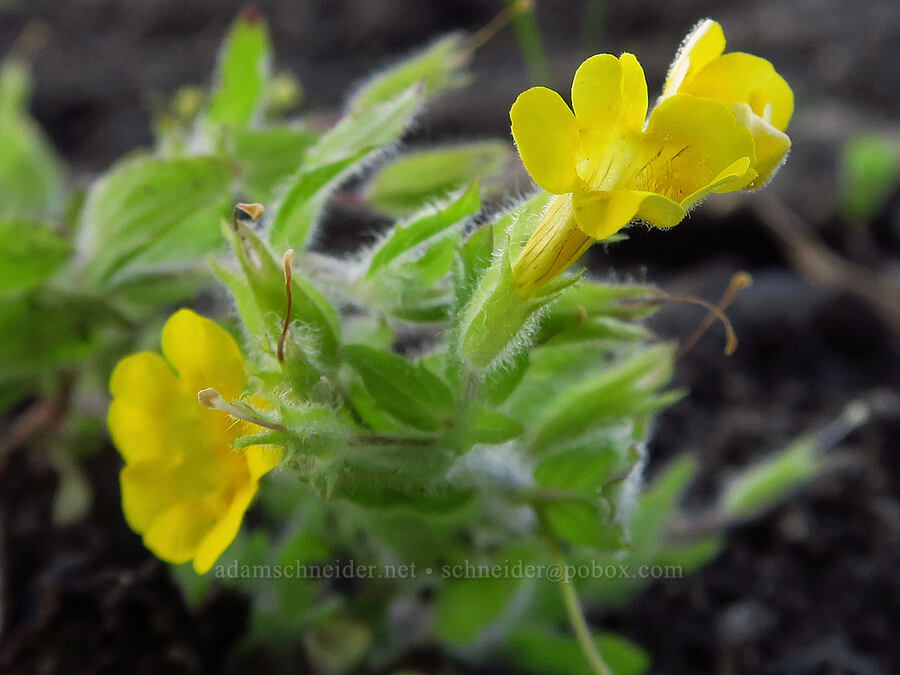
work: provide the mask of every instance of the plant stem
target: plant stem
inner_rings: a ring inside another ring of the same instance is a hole
[[[540,510],[536,511],[542,531],[550,549],[552,560],[560,568],[561,576],[558,583],[570,623],[583,653],[594,675],[615,675],[603,659],[594,642],[585,618],[583,610],[573,583],[567,572],[567,564],[556,539]]]
[[[528,73],[533,85],[550,85],[550,72],[539,29],[534,14],[534,3],[523,3],[519,0],[507,0],[507,7],[511,8],[522,5],[527,6],[529,11],[519,13],[513,20],[513,25],[524,59]]]

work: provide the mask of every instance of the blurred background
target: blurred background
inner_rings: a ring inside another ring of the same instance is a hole
[[[506,28],[475,53],[470,86],[444,95],[424,115],[405,143],[416,148],[447,141],[508,137],[508,108],[519,92],[540,81],[565,93],[577,64],[591,53],[633,51],[645,67],[651,93],[660,89],[669,63],[682,38],[699,19],[710,15],[723,24],[731,49],[769,58],[794,88],[797,109],[789,130],[794,149],[774,183],[752,199],[735,194],[714,199],[671,232],[631,229],[629,241],[590,253],[591,270],[599,276],[653,281],[671,292],[717,300],[736,271],[747,270],[755,279],[728,311],[741,343],[733,357],[723,357],[721,328],[715,326],[679,363],[678,382],[692,394],[660,417],[649,472],[680,452],[695,451],[703,473],[691,497],[702,501],[735,468],[782,446],[806,429],[828,425],[852,403],[862,405],[872,418],[849,437],[833,469],[767,517],[731,530],[726,551],[704,570],[685,579],[658,581],[627,610],[590,615],[594,624],[626,635],[651,652],[655,672],[900,673],[900,481],[898,399],[900,364],[900,5],[894,0],[622,1],[618,0],[537,0],[535,17],[546,58],[523,47],[513,27]],[[0,519],[4,597],[0,667],[5,672],[102,672],[124,662],[191,673],[266,665],[265,654],[235,655],[228,648],[244,631],[248,603],[233,592],[218,593],[199,611],[187,609],[164,564],[152,558],[120,517],[117,457],[111,447],[84,462],[96,495],[86,519],[64,527],[54,526],[51,509],[57,476],[53,466],[25,445],[0,454]],[[33,55],[33,113],[82,183],[124,154],[152,143],[151,110],[180,86],[204,83],[214,67],[219,42],[243,3],[219,0],[0,0],[0,53],[5,54],[27,35],[38,36]],[[270,23],[278,66],[300,77],[305,108],[333,114],[349,88],[376,68],[450,30],[477,31],[503,8],[502,1],[288,0],[257,3]],[[376,231],[379,222],[340,198],[330,211],[325,246],[338,250]],[[651,326],[663,337],[686,339],[703,317],[702,309],[680,304],[663,310]],[[430,672],[459,670],[448,656],[435,653],[422,666]],[[507,183],[514,196],[530,188],[525,172],[511,166]],[[499,663],[486,672],[509,672]],[[16,409],[0,425],[8,429]]]

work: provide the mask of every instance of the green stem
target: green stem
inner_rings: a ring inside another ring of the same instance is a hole
[[[530,79],[534,85],[550,85],[550,73],[540,33],[534,14],[533,2],[528,11],[519,13],[513,20],[513,27],[520,45]],[[507,7],[514,7],[520,4],[521,0],[507,0]]]
[[[548,543],[553,562],[558,566],[561,572],[561,577],[558,583],[570,623],[583,653],[595,675],[615,675],[603,659],[596,647],[586,621],[582,607],[573,583],[567,572],[567,564],[558,543],[542,513],[538,509],[537,514],[543,534]]]

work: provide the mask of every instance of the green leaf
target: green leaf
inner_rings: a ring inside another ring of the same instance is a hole
[[[142,277],[150,273],[160,274],[173,269],[183,271],[200,263],[206,254],[222,246],[221,232],[217,225],[220,219],[230,212],[233,202],[230,194],[222,194],[217,202],[186,217],[173,228],[160,236],[133,256],[115,278],[117,286],[123,282],[124,277],[129,283],[136,277]]]
[[[357,382],[351,382],[347,388],[347,399],[357,417],[374,432],[395,432],[399,429],[408,429],[392,417],[380,409],[375,399],[364,386]]]
[[[722,544],[718,537],[675,545],[667,543],[666,536],[668,528],[677,512],[678,502],[696,472],[697,466],[693,458],[686,456],[673,461],[656,477],[639,497],[629,528],[629,547],[626,553],[597,560],[601,564],[626,564],[633,571],[644,565],[682,565],[681,572],[686,573],[695,566],[705,563],[717,550],[716,543]],[[632,600],[652,580],[633,577],[601,576],[589,580],[590,591],[603,605],[611,607],[622,607]]]
[[[204,285],[208,285],[210,280],[208,274],[200,270],[159,270],[130,276],[117,284],[110,292],[110,298],[114,298],[116,304],[129,307],[146,308],[158,308],[164,305],[184,304],[192,299]]]
[[[547,339],[543,329],[536,340],[538,344],[546,342],[550,344],[560,344],[598,340],[617,342],[642,342],[653,338],[653,333],[641,325],[618,320],[608,317],[600,317],[596,316],[581,320],[577,319],[558,333]]]
[[[13,61],[5,61],[0,68],[0,165],[0,201],[3,205],[4,217],[42,220],[49,216],[57,215],[63,204],[63,177],[60,163],[44,135],[28,114],[27,106],[30,89],[29,75],[25,67]]]
[[[144,252],[149,258],[146,264],[160,264],[162,255],[168,250],[181,262],[200,258],[220,241],[216,233],[223,203],[228,198],[232,173],[228,160],[212,157],[195,157],[179,159],[138,158],[118,165],[92,187],[82,217],[89,236],[87,253],[91,261],[88,273],[96,284],[108,283],[112,277],[128,272],[133,274],[141,269],[140,256]]]
[[[521,423],[503,414],[488,408],[478,406],[468,410],[458,421],[455,442],[458,453],[467,452],[474,444],[500,444],[514,439],[521,435],[524,429]]]
[[[381,408],[399,420],[415,428],[430,431],[435,431],[445,426],[451,419],[453,411],[453,396],[442,380],[423,367],[413,365],[398,355],[361,345],[345,346],[342,352],[345,360],[361,377],[367,389]]]
[[[651,484],[639,498],[637,510],[631,524],[632,554],[642,560],[649,560],[661,548],[664,532],[672,517],[679,498],[687,487],[697,470],[696,460],[688,456],[684,456],[672,462]]]
[[[206,117],[211,122],[236,128],[245,126],[258,118],[264,107],[264,96],[269,73],[270,47],[267,26],[256,10],[245,10],[233,25],[225,42],[218,66],[212,96]]]
[[[841,199],[844,213],[851,220],[866,222],[875,216],[890,195],[900,184],[900,145],[888,137],[872,135],[861,135],[851,139],[844,148],[841,160],[842,195]]]
[[[422,483],[411,481],[406,474],[398,474],[394,471],[375,471],[352,465],[344,464],[337,473],[333,497],[344,499],[366,507],[381,509],[403,509],[426,514],[438,514],[454,511],[469,503],[473,496],[471,491],[457,487],[446,482]]]
[[[0,381],[16,380],[49,372],[56,368],[74,365],[89,356],[95,347],[95,330],[108,316],[95,302],[61,295],[45,296],[13,296],[0,303]]]
[[[585,500],[572,500],[549,503],[543,507],[543,512],[550,526],[559,537],[571,543],[592,547],[601,550],[614,550],[622,548],[625,542],[621,524],[615,520],[614,502],[606,496],[608,486],[618,481],[630,470],[637,458],[627,451],[627,447],[609,440],[600,440],[552,454],[541,459],[534,471],[536,485],[550,490],[583,495]]]
[[[314,233],[314,226],[319,214],[327,199],[349,172],[353,171],[356,164],[369,154],[371,150],[367,148],[348,157],[344,157],[334,162],[312,168],[303,168],[284,183],[284,192],[275,208],[275,212],[269,236],[271,244],[277,248],[293,248],[299,251],[306,247]]]
[[[664,566],[678,566],[683,574],[689,574],[705,565],[718,555],[725,547],[725,538],[720,535],[709,535],[684,544],[666,544],[657,554],[653,563]]]
[[[466,190],[452,199],[446,206],[426,208],[423,212],[414,217],[408,224],[398,224],[375,250],[372,256],[367,273],[368,278],[398,257],[477,212],[481,207],[480,193],[478,184],[474,183]]]
[[[510,637],[506,644],[509,655],[518,666],[531,673],[553,675],[584,675],[588,670],[588,664],[576,639],[552,634],[533,628],[527,628],[517,632]],[[615,675],[641,675],[649,670],[650,660],[645,652],[628,640],[614,633],[600,633],[593,638],[600,654]]]
[[[626,545],[625,533],[621,524],[613,520],[611,511],[608,506],[598,500],[590,501],[578,501],[572,500],[549,504],[543,508],[545,518],[556,536],[571,544],[589,547],[597,551],[617,551],[623,549]]]
[[[239,166],[239,180],[251,200],[264,203],[270,203],[283,182],[301,168],[306,150],[316,142],[319,133],[301,126],[274,126],[260,129],[242,129],[232,134],[232,153]]]
[[[627,336],[627,329],[616,323],[609,321],[617,319],[625,320],[642,318],[652,314],[659,308],[658,304],[643,304],[638,301],[659,299],[660,295],[659,291],[653,287],[634,284],[602,284],[585,282],[576,286],[551,307],[543,318],[537,342],[541,343],[546,342],[563,332],[578,328],[582,324],[594,319],[603,320],[598,322],[592,322],[598,332],[606,328],[612,331],[623,330]]]
[[[722,510],[731,517],[746,518],[756,516],[784,499],[791,491],[815,477],[821,469],[821,463],[818,458],[817,438],[813,433],[802,437],[780,452],[743,470],[731,480],[722,498]]]
[[[0,281],[0,294],[11,292],[19,292],[31,289],[41,284],[62,266],[67,260],[71,251],[69,242],[55,233],[49,225],[22,221],[2,221],[0,225]]]
[[[341,458],[349,464],[364,470],[375,472],[390,472],[396,480],[403,476],[412,483],[433,483],[443,476],[453,459],[452,453],[428,444],[426,438],[421,445],[400,444],[392,445],[381,445],[349,444],[340,451]]]
[[[529,350],[522,350],[514,355],[512,359],[501,368],[494,369],[488,373],[481,385],[479,391],[486,401],[493,405],[499,405],[506,401],[515,390],[526,374],[531,362]]]
[[[360,153],[365,153],[386,148],[396,142],[412,121],[413,117],[423,105],[423,95],[420,86],[414,85],[397,93],[393,97],[361,111],[351,110],[341,121],[324,134],[316,144],[308,151],[305,161],[307,167],[314,168],[330,164]]]
[[[431,200],[438,198],[469,183],[496,175],[510,156],[509,144],[499,141],[480,142],[407,153],[400,156],[379,170],[370,180],[366,188],[366,195],[370,204],[380,210],[393,215],[403,215],[414,211]]]
[[[253,287],[249,284],[244,276],[233,272],[220,264],[210,257],[208,261],[216,275],[230,290],[235,301],[236,307],[242,321],[250,334],[256,336],[265,334],[265,323],[253,293]]]
[[[652,412],[672,402],[671,397],[657,395],[657,391],[669,381],[673,367],[673,349],[666,345],[659,345],[637,352],[622,362],[582,381],[548,399],[539,418],[533,424],[531,448],[535,452],[540,453],[561,442],[588,435],[596,428],[608,425],[611,420]]]
[[[492,224],[488,223],[473,232],[460,247],[458,268],[454,281],[456,300],[459,307],[465,306],[469,301],[479,279],[490,266],[494,245],[494,229]]]
[[[449,579],[443,582],[437,595],[435,607],[435,630],[441,639],[452,644],[469,644],[475,642],[487,627],[500,616],[509,603],[520,583],[516,578],[487,577],[477,578]]]
[[[432,286],[447,274],[451,269],[460,237],[452,234],[429,245],[419,260],[413,260],[403,264],[401,273],[426,288]]]
[[[462,46],[462,36],[455,34],[442,38],[424,50],[376,75],[359,88],[348,104],[351,114],[359,114],[371,110],[380,104],[393,99],[406,89],[421,84],[425,97],[430,98],[440,91],[466,83],[460,68],[468,58],[463,55]]]
[[[611,443],[599,445],[593,443],[586,446],[579,446],[542,458],[535,468],[534,475],[536,484],[543,487],[582,493],[590,497],[598,497],[603,486],[614,474],[622,470],[621,463],[624,452]]]
[[[388,266],[379,271],[370,281],[371,287],[372,309],[409,321],[420,322],[433,322],[446,320],[450,313],[452,301],[449,285],[441,282],[451,270],[459,240],[459,231],[430,244],[419,259]]]

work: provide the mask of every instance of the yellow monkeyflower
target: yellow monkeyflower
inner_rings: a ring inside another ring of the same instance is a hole
[[[120,475],[124,516],[130,527],[143,536],[144,543],[158,558],[178,564],[192,560],[197,573],[207,572],[236,536],[244,514],[256,492],[259,479],[280,462],[282,448],[255,445],[239,452],[231,447],[235,439],[262,431],[257,425],[233,418],[225,412],[206,408],[198,400],[198,391],[215,388],[227,402],[239,398],[247,382],[244,360],[234,339],[217,324],[184,308],[169,318],[162,331],[162,356],[153,352],[140,352],[122,359],[113,371],[109,385],[112,398],[107,421],[114,442],[126,463]]]
[[[790,139],[785,133],[794,109],[793,90],[768,60],[742,52],[723,53],[727,42],[720,24],[710,19],[704,19],[689,33],[670,68],[663,91],[663,99],[680,93],[718,100],[728,106],[741,124],[748,128],[754,136],[757,159],[754,168],[759,176],[747,187],[756,188],[765,184],[782,164],[791,145]]]
[[[575,74],[571,92],[572,110],[555,91],[539,86],[521,93],[510,110],[512,132],[524,165],[538,185],[557,195],[512,269],[518,290],[526,294],[553,278],[573,263],[596,240],[607,238],[637,217],[658,227],[672,227],[684,218],[688,209],[711,192],[727,192],[743,188],[756,178],[754,139],[722,102],[677,93],[658,104],[645,124],[648,102],[647,86],[641,66],[632,54],[626,53],[619,58],[604,53],[584,61]]]
[[[518,291],[526,296],[564,271],[596,240],[607,238],[635,219],[663,228],[674,226],[684,218],[688,210],[710,194],[760,187],[780,165],[791,142],[783,133],[793,109],[792,91],[766,60],[740,53],[723,55],[725,41],[718,23],[702,22],[688,38],[671,69],[663,96],[647,118],[648,96],[644,72],[633,54],[593,56],[580,65],[573,79],[570,108],[558,93],[543,87],[530,88],[519,96],[510,110],[513,136],[525,167],[537,185],[556,195],[512,268]]]

